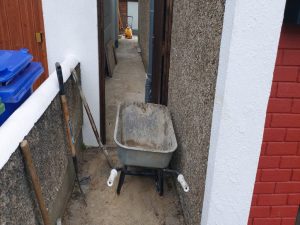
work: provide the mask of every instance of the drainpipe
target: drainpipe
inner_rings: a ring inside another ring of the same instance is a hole
[[[154,33],[154,1],[156,0],[150,0],[150,22],[149,41],[149,53],[148,64],[147,77],[145,87],[145,102],[147,103],[152,102],[152,69],[153,59],[152,61],[153,51]]]
[[[118,16],[119,2],[118,0],[114,0],[114,18],[115,22],[114,20],[115,30],[115,34],[114,38],[115,42],[115,47],[118,48],[118,43],[119,45],[118,40],[119,31],[118,20]]]

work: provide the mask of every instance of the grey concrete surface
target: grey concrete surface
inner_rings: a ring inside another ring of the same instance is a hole
[[[148,68],[149,54],[149,42],[150,22],[150,11],[149,13],[150,7],[150,0],[139,0],[139,43],[141,50],[141,55],[145,68],[146,72]]]
[[[26,137],[29,143],[32,156],[41,183],[43,195],[49,212],[50,218],[53,223],[57,218],[62,216],[65,207],[69,196],[72,191],[74,182],[74,172],[69,160],[65,129],[59,96],[57,95],[51,104]],[[0,225],[34,225],[42,224],[42,221],[30,179],[24,165],[23,159],[19,147],[12,155],[9,160],[0,171]],[[74,131],[76,135],[76,141],[77,149],[80,149],[82,145],[81,129],[82,123],[82,108],[80,98],[73,80],[69,79],[66,86],[67,93],[67,97],[69,101],[69,108],[73,123]]]
[[[204,191],[211,127],[212,116],[220,46],[224,9],[225,0],[175,0],[174,5],[174,9],[172,33],[171,56],[169,87],[169,101],[168,106],[171,112],[179,146],[172,164],[182,172],[190,186],[190,192],[186,194],[179,190],[182,206],[184,210],[184,214],[187,224],[192,225],[199,225],[200,221]]]
[[[136,35],[130,40],[123,38],[119,40],[119,47],[116,51],[118,62],[114,71],[112,78],[106,78],[106,85],[105,89],[106,95],[106,130],[107,144],[114,144],[113,135],[115,124],[117,108],[120,102],[127,101],[138,101],[143,102],[145,93],[145,84],[146,76],[144,68],[141,57],[137,51],[137,46],[138,41]]]

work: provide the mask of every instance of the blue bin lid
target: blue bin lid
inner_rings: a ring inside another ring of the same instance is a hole
[[[0,82],[6,82],[13,78],[15,76],[20,72],[32,61],[33,57],[32,55],[28,53],[28,49],[21,49],[17,51],[15,50],[0,50]]]
[[[31,62],[28,67],[23,70],[15,79],[6,86],[0,86],[0,97],[2,98],[2,102],[5,103],[15,103],[19,102],[22,98],[28,91],[28,90],[32,88],[32,86],[37,79],[42,74],[44,70],[41,64],[36,62]]]

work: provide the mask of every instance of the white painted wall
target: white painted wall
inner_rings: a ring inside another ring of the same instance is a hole
[[[285,0],[274,1],[270,0],[253,0],[249,1],[241,0],[227,0],[221,46],[218,76],[215,99],[206,183],[201,225],[246,225],[248,218],[262,139],[267,103],[269,97],[279,39],[285,4]]]
[[[138,30],[138,2],[128,2],[128,16],[133,16],[133,22],[132,29],[134,30]],[[131,20],[132,19],[128,19],[128,22],[130,26]]]
[[[96,123],[99,130],[99,79],[98,56],[98,39],[97,16],[97,0],[87,0],[42,0],[46,36],[47,54],[50,73],[55,70],[55,62],[61,61],[69,54],[75,55],[81,63],[82,75],[82,82],[83,90],[86,96]],[[95,139],[89,124],[86,114],[84,114],[83,135],[85,145],[97,145],[96,139]]]

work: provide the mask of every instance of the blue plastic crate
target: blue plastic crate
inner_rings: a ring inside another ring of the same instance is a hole
[[[0,50],[0,84],[1,82],[3,86],[4,85],[10,81],[29,65],[30,62],[32,61],[33,57],[30,53],[29,55],[28,49],[22,49],[17,51],[15,50]]]
[[[32,62],[19,74],[6,86],[0,86],[0,96],[2,101],[5,105],[5,112],[0,115],[0,127],[4,123],[7,118],[30,96],[32,92],[32,87],[35,81],[40,77],[44,70],[41,64],[42,63]]]

